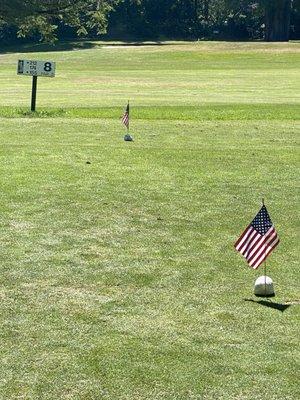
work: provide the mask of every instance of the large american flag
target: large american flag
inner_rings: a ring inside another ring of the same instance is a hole
[[[248,227],[245,230],[237,241],[234,246],[236,250],[242,254],[246,259],[248,263],[252,268],[257,269],[274,249],[278,245],[279,241],[277,233],[272,223],[265,205],[264,204]]]
[[[122,122],[127,128],[128,130],[129,128],[129,101],[128,103],[124,113],[122,117]]]

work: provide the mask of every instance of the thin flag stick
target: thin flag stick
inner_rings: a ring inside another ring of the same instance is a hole
[[[122,119],[122,123],[126,126],[127,130],[127,135],[129,132],[129,118],[130,120],[129,115],[130,114],[129,107],[129,101],[128,99],[128,103],[123,114]]]
[[[264,269],[265,283],[265,295],[267,295],[267,291],[266,280],[266,270],[267,264],[265,259],[264,265]]]
[[[266,278],[267,274],[266,276],[267,266],[266,260],[265,258],[264,265],[264,269],[265,285],[265,296],[267,293]],[[262,203],[263,207],[265,205],[264,200],[264,198],[262,198]],[[265,249],[265,256],[266,254],[266,247]]]
[[[130,112],[129,99],[128,102],[128,118],[127,133],[129,134],[130,119]]]
[[[127,141],[133,141],[133,138],[131,137],[129,132],[130,128],[130,106],[129,99],[123,115],[122,118],[122,123],[126,126],[127,132],[128,133],[124,136],[124,140]]]
[[[245,258],[249,266],[256,269],[261,265],[264,264],[264,273],[265,278],[259,277],[255,283],[255,295],[264,296],[268,295],[270,296],[274,295],[274,292],[271,277],[267,286],[267,278],[266,280],[267,268],[266,259],[276,247],[279,243],[279,238],[276,230],[272,222],[264,202],[262,198],[262,206],[250,224],[246,228],[234,245],[235,249]]]

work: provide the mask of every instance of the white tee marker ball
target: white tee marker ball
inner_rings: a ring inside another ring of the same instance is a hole
[[[260,276],[255,282],[254,289],[254,293],[256,296],[267,297],[275,296],[274,288],[273,286],[273,282],[271,278],[267,276]]]

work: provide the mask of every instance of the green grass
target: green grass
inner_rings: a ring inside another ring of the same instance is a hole
[[[225,104],[296,104],[300,103],[299,64],[299,43],[281,44],[276,45],[259,43],[254,44],[218,43],[198,43],[194,44],[174,44],[155,46],[116,46],[100,43],[93,43],[94,48],[74,51],[31,53],[10,53],[0,56],[0,83],[1,89],[0,104],[11,106],[29,106],[31,87],[31,78],[16,75],[17,58],[50,59],[57,62],[57,77],[38,80],[38,106],[54,108],[85,107],[122,107],[129,97],[134,106],[198,106],[202,104],[220,103]]]
[[[1,195],[0,308],[1,333],[0,356],[0,399],[7,400],[203,400],[296,399],[300,397],[298,380],[299,364],[299,225],[297,218],[299,211],[299,44],[169,43],[162,46],[118,47],[94,42],[89,49],[36,54],[8,52],[0,56],[0,191]],[[283,312],[247,300],[257,300],[253,295],[253,282],[264,270],[252,271],[233,249],[233,243],[258,210],[263,196],[282,242],[268,260],[268,273],[275,282],[276,297],[271,302],[293,304]],[[15,76],[15,60],[22,57],[57,60],[57,78],[39,80],[37,114],[29,113],[27,106],[30,95],[30,78]],[[123,142],[124,130],[119,119],[128,97],[132,104],[132,143]]]
[[[192,106],[163,106],[159,107],[155,106],[148,107],[142,106],[131,109],[131,118],[134,120],[182,120],[206,121],[251,120],[300,120],[298,104],[257,104],[240,104],[210,104],[210,105]],[[55,118],[59,117],[68,118],[94,118],[117,119],[121,117],[123,110],[119,107],[94,107],[86,108],[82,107],[70,108],[39,108],[36,112],[32,112],[25,107],[13,107],[5,106],[0,108],[0,117],[13,118],[27,117],[34,118]]]

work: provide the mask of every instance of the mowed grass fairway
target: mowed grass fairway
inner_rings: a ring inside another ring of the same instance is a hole
[[[24,48],[21,54],[8,49],[0,55],[0,189],[1,203],[0,324],[0,400],[67,400],[295,400],[300,398],[299,379],[299,159],[300,43],[278,44],[248,43],[174,43],[150,46],[124,46],[120,43],[84,42],[52,53]],[[264,270],[252,271],[233,247],[234,242],[259,210],[263,196],[281,240],[280,244],[267,261],[269,275],[275,282],[276,297],[271,302],[289,306],[284,311],[259,304],[253,294],[253,283]],[[57,78],[38,78],[37,115],[28,113],[32,78],[16,76],[17,58],[57,61]],[[119,118],[128,99],[132,101],[131,133],[136,137],[133,143],[123,142],[124,129]]]

